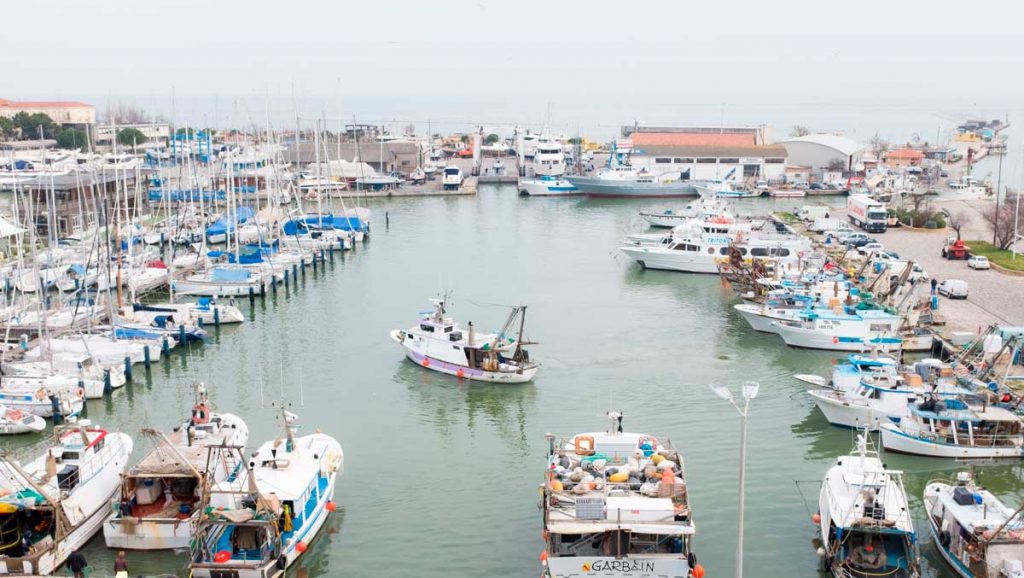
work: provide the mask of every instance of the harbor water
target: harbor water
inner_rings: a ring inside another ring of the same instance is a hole
[[[191,383],[205,381],[217,408],[242,415],[249,423],[251,447],[278,434],[272,404],[287,399],[308,432],[317,427],[343,443],[346,464],[335,495],[339,508],[290,576],[414,576],[422,578],[539,576],[542,545],[538,489],[545,470],[546,432],[563,435],[606,428],[605,411],[623,411],[625,428],[670,439],[683,452],[697,531],[694,548],[709,577],[732,577],[737,531],[738,416],[733,408],[708,390],[711,383],[761,382],[760,393],[750,407],[745,540],[747,577],[817,576],[817,559],[812,544],[819,481],[835,457],[852,450],[853,432],[829,426],[804,393],[807,386],[791,378],[796,372],[827,375],[837,355],[786,348],[777,336],[755,334],[731,308],[738,301],[717,277],[643,270],[617,252],[625,233],[646,230],[636,211],[681,203],[518,197],[515,187],[482,186],[476,197],[375,200],[368,205],[374,212],[371,241],[299,278],[299,283],[241,307],[249,316],[248,324],[212,329],[210,342],[146,370],[135,367],[135,381],[108,399],[87,402],[89,420],[134,434],[143,426],[169,428],[181,422],[192,407]],[[512,304],[527,304],[526,328],[532,357],[543,364],[533,384],[506,386],[470,382],[423,369],[406,360],[387,332],[413,325],[429,301],[446,290],[452,291],[449,315],[484,330],[499,330]],[[928,576],[953,576],[933,552],[920,495],[928,480],[952,476],[965,466],[951,461],[886,454],[888,466],[903,470]],[[1019,463],[981,464],[979,479],[1013,508],[1024,498]],[[185,553],[129,553],[132,574],[187,574]],[[98,535],[84,551],[95,576],[112,575],[114,554]],[[791,199],[743,201],[740,210],[788,210],[811,201]],[[33,442],[32,437],[4,438],[7,448]],[[149,446],[139,438],[134,459],[140,459]]]

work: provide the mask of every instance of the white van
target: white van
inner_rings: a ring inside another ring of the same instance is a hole
[[[814,221],[818,219],[824,219],[829,217],[830,215],[831,208],[823,205],[804,205],[794,214],[800,219],[804,221]]]
[[[955,279],[947,279],[940,283],[937,288],[938,293],[952,299],[967,299],[968,295],[968,285],[966,281]]]

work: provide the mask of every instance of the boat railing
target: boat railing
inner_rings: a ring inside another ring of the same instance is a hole
[[[598,525],[613,522],[687,526],[691,524],[687,499],[687,492],[684,484],[677,484],[666,490],[659,490],[654,496],[647,496],[631,489],[628,483],[608,484],[601,490],[578,494],[571,491],[550,491],[548,498],[549,502],[548,517],[555,514],[559,520]],[[672,503],[672,510],[661,507],[656,507],[653,500],[650,509],[635,501],[631,501],[628,506],[620,508],[608,503],[608,499],[614,497],[671,499]]]

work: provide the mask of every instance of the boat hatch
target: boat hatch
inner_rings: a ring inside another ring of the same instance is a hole
[[[450,341],[455,342],[459,342],[462,338],[462,334],[459,330],[454,332],[450,333],[449,337]]]

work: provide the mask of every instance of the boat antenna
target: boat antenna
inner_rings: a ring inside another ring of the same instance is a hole
[[[304,397],[303,378],[303,374],[301,364],[299,370],[299,378],[300,400],[300,407],[304,407]]]

